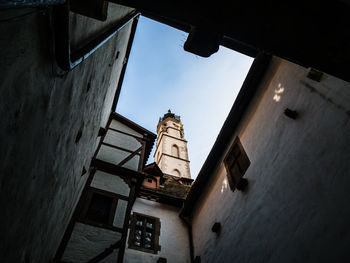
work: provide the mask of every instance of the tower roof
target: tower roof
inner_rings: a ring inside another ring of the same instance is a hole
[[[179,115],[175,115],[174,112],[173,114],[169,108],[168,113],[164,114],[164,116],[159,118],[159,123],[166,119],[167,118],[171,118],[175,119],[179,121],[181,121],[180,118],[180,116]]]

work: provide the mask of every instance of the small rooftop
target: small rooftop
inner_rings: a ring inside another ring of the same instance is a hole
[[[194,180],[189,178],[184,178],[162,173],[157,164],[153,163],[146,166],[143,171],[147,176],[151,176],[160,177],[160,185],[156,188],[150,188],[146,186],[141,186],[141,190],[139,196],[142,198],[153,200],[158,202],[176,206],[178,207],[182,207],[183,203],[186,198],[189,191]]]

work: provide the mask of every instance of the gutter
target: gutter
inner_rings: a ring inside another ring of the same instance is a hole
[[[192,222],[190,218],[186,217],[184,217],[181,213],[179,217],[182,219],[186,226],[188,232],[188,236],[190,252],[190,262],[193,263],[194,261],[194,252],[193,237],[192,226]]]
[[[123,67],[121,71],[120,76],[118,82],[117,88],[113,102],[111,110],[113,112],[115,112],[120,93],[124,78],[128,62],[131,51],[132,46],[134,39],[139,18],[139,15],[134,18],[128,43],[126,53],[124,58],[124,62]]]
[[[135,10],[128,15],[124,17],[118,22],[102,32],[98,34],[95,38],[90,41],[86,42],[82,47],[76,50],[71,50],[69,32],[69,5],[67,2],[66,4],[54,6],[52,14],[53,16],[54,41],[55,43],[55,55],[58,66],[63,70],[67,71],[71,70],[77,66],[91,55],[98,49],[102,46],[111,38],[132,21],[135,17],[139,16],[139,12]]]
[[[202,194],[203,190],[207,185],[212,174],[218,166],[223,158],[230,143],[234,138],[236,129],[241,121],[261,82],[270,63],[271,56],[263,53],[260,53],[255,59],[250,69],[238,95],[220,132],[209,154],[198,175],[196,180],[189,193],[185,201],[184,206],[180,214],[180,218],[191,218],[193,209]]]

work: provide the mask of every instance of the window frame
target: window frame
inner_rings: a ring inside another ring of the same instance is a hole
[[[91,192],[89,198],[89,202],[87,206],[86,205],[86,210],[84,215],[84,219],[88,222],[92,222],[96,224],[105,225],[107,225],[105,224],[111,225],[113,221],[113,213],[115,210],[116,203],[114,198],[113,197],[108,195],[104,195],[100,193],[95,192]],[[90,213],[92,210],[92,206],[94,201],[94,197],[95,198],[109,199],[108,207],[104,207],[106,208],[105,212],[107,216],[105,220],[103,221],[99,221],[92,218]]]
[[[139,213],[135,212],[134,211],[130,218],[130,228],[128,242],[128,248],[138,250],[143,252],[156,254],[161,250],[161,246],[159,244],[160,228],[161,224],[159,218]],[[145,234],[147,229],[148,229],[145,223],[147,220],[153,220],[154,224],[154,227],[152,231],[153,235],[153,247],[151,248],[145,248],[144,245]],[[139,228],[143,229],[141,236],[140,246],[135,246],[134,243],[135,240],[134,235],[135,231]],[[143,226],[137,226],[136,223],[138,218],[142,218],[143,224]]]
[[[231,146],[224,159],[224,164],[226,169],[228,181],[231,189],[233,191],[236,189],[237,185],[243,176],[244,176],[248,169],[251,163],[247,154],[238,136],[234,139],[234,140]]]
[[[116,215],[116,210],[120,199],[129,202],[129,197],[106,191],[101,189],[90,187],[89,188],[86,197],[84,206],[82,208],[80,216],[78,217],[78,221],[82,223],[90,225],[104,228],[112,230],[123,233],[123,229],[119,227],[114,226],[113,224],[114,218]],[[89,218],[88,217],[88,212],[91,205],[92,201],[94,195],[98,195],[110,198],[112,199],[112,201],[109,208],[108,216],[108,220],[105,222],[101,222],[95,221]],[[123,224],[124,226],[124,221]]]

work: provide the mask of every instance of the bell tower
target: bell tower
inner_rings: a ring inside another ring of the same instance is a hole
[[[155,161],[164,174],[167,174],[180,177],[191,178],[188,154],[187,147],[187,142],[184,138],[184,131],[182,123],[179,116],[175,115],[169,108],[168,112],[162,117],[159,120],[157,127],[157,137],[156,148],[154,156]]]

